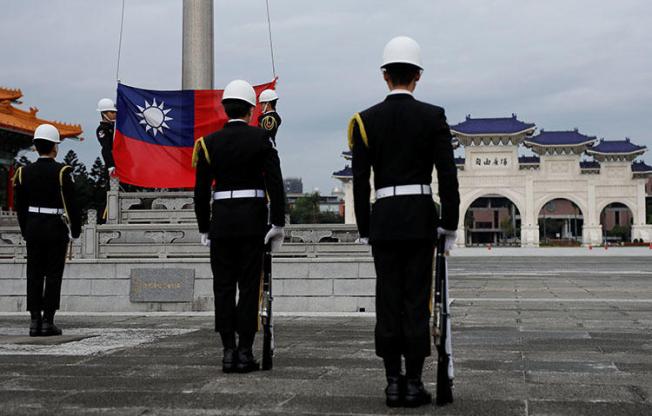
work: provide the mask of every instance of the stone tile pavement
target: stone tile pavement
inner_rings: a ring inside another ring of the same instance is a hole
[[[0,415],[397,415],[652,415],[652,265],[649,260],[614,259],[591,268],[573,263],[572,259],[560,260],[524,258],[506,260],[502,263],[462,262],[451,264],[456,369],[455,404],[444,408],[386,409],[383,399],[384,378],[382,364],[373,351],[373,316],[369,314],[329,316],[283,316],[276,319],[277,349],[274,371],[226,376],[220,372],[220,345],[211,329],[212,319],[206,314],[61,315],[59,322],[69,337],[54,345],[33,345],[24,336],[27,316],[0,315]],[[432,359],[427,362],[426,381],[434,392],[434,372]]]

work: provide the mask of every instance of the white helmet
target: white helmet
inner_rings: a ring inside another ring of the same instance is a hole
[[[98,101],[97,107],[97,111],[100,112],[104,112],[108,111],[117,112],[117,110],[113,101],[109,98],[103,98]]]
[[[33,140],[39,139],[46,140],[55,143],[61,143],[60,136],[58,129],[54,126],[50,124],[41,124],[35,129]]]
[[[222,101],[229,99],[234,99],[244,101],[248,103],[253,106],[256,106],[256,96],[255,92],[253,88],[248,82],[241,80],[233,80],[225,87],[222,98]]]
[[[411,64],[423,69],[421,58],[421,49],[418,43],[412,38],[404,36],[399,36],[390,40],[386,45],[383,52],[383,62],[381,68],[389,64],[400,63]]]
[[[278,99],[278,96],[275,90],[269,89],[267,89],[262,91],[259,97],[259,102],[263,103],[266,102],[270,102]]]

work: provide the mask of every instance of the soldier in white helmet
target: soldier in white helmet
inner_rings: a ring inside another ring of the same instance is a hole
[[[268,131],[271,138],[276,146],[276,135],[281,123],[281,116],[276,112],[276,107],[278,100],[278,96],[275,90],[267,89],[262,91],[259,97],[259,101],[262,107],[262,112],[259,117],[258,122],[258,126]]]
[[[423,69],[419,45],[413,39],[401,36],[393,39],[385,46],[382,67],[383,77],[390,91],[384,101],[354,115],[349,125],[349,144],[352,154],[354,205],[361,243],[371,243],[377,277],[375,345],[377,355],[383,358],[388,384],[385,391],[387,406],[415,407],[431,402],[431,395],[425,390],[421,378],[425,357],[430,355],[430,314],[433,257],[437,235],[446,235],[447,249],[453,248],[458,220],[459,200],[457,175],[450,133],[443,108],[415,100],[413,93]],[[437,213],[431,189],[433,165],[437,171],[442,212]],[[373,167],[376,203],[370,208],[370,173]],[[402,370],[402,357],[405,361],[405,376]]]
[[[81,230],[81,212],[76,198],[72,173],[72,167],[55,161],[60,141],[59,131],[51,124],[42,124],[35,131],[33,143],[39,155],[37,161],[16,171],[13,181],[15,189],[15,205],[22,236],[26,240],[27,256],[27,309],[31,313],[30,336],[42,336],[61,335],[61,331],[54,323],[54,314],[59,308],[61,285],[69,239],[79,237]]]
[[[96,135],[101,147],[102,156],[106,167],[110,175],[113,175],[115,168],[115,163],[113,157],[113,143],[117,110],[113,101],[109,98],[103,98],[98,101],[97,110],[100,113],[101,117],[100,123],[96,131]]]
[[[229,119],[223,129],[197,140],[193,154],[193,163],[196,167],[196,183],[194,192],[195,210],[202,243],[210,247],[211,264],[215,302],[215,330],[220,334],[224,350],[222,371],[243,373],[259,370],[259,363],[254,359],[252,349],[255,335],[258,329],[258,312],[262,273],[264,245],[271,241],[273,249],[281,244],[284,236],[285,212],[284,186],[278,156],[267,131],[249,125],[256,105],[256,96],[253,88],[246,81],[236,80],[228,84],[223,92],[222,104]],[[268,225],[267,197],[269,200],[269,214],[271,229]],[[236,305],[236,288],[239,294]]]

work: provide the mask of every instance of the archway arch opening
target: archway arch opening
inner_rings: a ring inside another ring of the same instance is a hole
[[[544,246],[577,246],[581,245],[584,220],[583,212],[576,203],[568,199],[562,198],[556,198],[545,203],[539,212],[538,217],[540,244]]]
[[[508,198],[498,194],[489,194],[477,198],[471,203],[465,213],[464,221],[465,237],[466,246],[484,246],[488,245],[497,246],[521,246],[521,214],[516,204]]]
[[[613,244],[627,243],[631,242],[631,232],[633,221],[633,213],[627,205],[619,202],[614,202],[605,206],[600,213],[600,223],[602,227],[603,239],[604,243]]]

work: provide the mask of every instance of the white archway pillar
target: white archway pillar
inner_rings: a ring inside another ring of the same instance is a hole
[[[646,224],[646,193],[645,189],[646,179],[636,179],[637,190],[635,212],[632,212],[633,218],[633,223],[631,231],[631,238],[643,240],[643,241],[652,243],[652,224]]]

